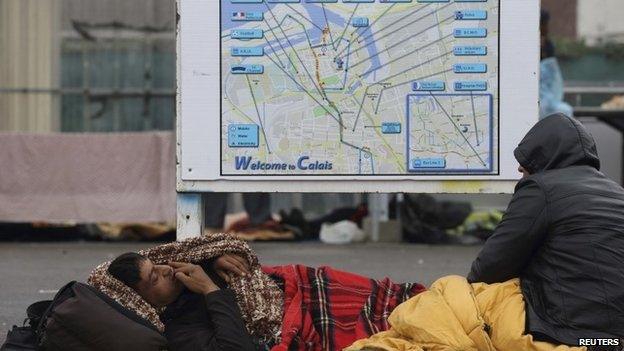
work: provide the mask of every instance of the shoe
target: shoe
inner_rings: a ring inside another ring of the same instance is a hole
[[[230,224],[228,228],[225,229],[225,232],[229,233],[232,232],[241,232],[246,230],[250,228],[251,224],[248,217],[246,215],[245,217],[234,222]]]
[[[282,210],[279,212],[281,219],[280,223],[290,229],[296,229],[301,233],[297,236],[304,240],[311,238],[311,229],[310,222],[306,221],[302,211],[299,208],[291,209],[290,214],[288,214]]]

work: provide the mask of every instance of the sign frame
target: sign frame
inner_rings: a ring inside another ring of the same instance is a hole
[[[520,175],[515,171],[516,165],[510,166],[516,161],[510,161],[503,172],[503,163],[498,163],[502,173],[497,176],[483,176],[383,177],[363,179],[355,177],[300,177],[296,179],[278,176],[264,178],[240,177],[235,178],[195,176],[199,172],[198,166],[202,161],[202,150],[201,134],[188,118],[198,110],[193,104],[199,94],[206,94],[206,100],[220,98],[213,92],[201,90],[202,86],[214,86],[214,72],[203,72],[204,65],[207,61],[195,55],[188,57],[185,50],[191,45],[196,45],[206,39],[190,30],[201,18],[201,13],[194,11],[214,1],[194,0],[177,0],[178,21],[176,35],[177,67],[176,136],[176,190],[182,193],[213,192],[340,192],[363,193],[423,192],[430,193],[512,193]],[[539,0],[500,0],[501,11],[500,32],[500,108],[499,112],[500,134],[500,159],[513,157],[512,152],[522,137],[538,119],[539,39]],[[505,136],[506,121],[514,121],[512,136]],[[196,96],[189,98],[188,91]],[[207,21],[203,18],[204,23],[219,22]],[[215,150],[215,154],[220,154],[220,150]],[[219,28],[215,33],[221,33]]]

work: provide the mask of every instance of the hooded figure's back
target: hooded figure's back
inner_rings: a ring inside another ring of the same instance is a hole
[[[579,338],[598,338],[624,336],[624,189],[602,174],[594,140],[579,122],[562,115],[553,115],[537,123],[524,138],[514,153],[518,162],[532,174],[518,183],[515,194],[501,223],[473,264],[468,280],[492,283],[520,276],[527,313],[526,331],[538,339],[553,340],[572,345],[577,344]]]

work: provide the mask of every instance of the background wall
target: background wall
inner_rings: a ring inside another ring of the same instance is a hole
[[[93,132],[173,130],[175,114],[175,0],[0,0],[0,118],[0,131],[57,132]]]
[[[551,14],[550,29],[550,33],[554,36],[573,39],[577,37],[577,28],[578,0],[541,0],[542,9],[547,11]]]
[[[59,101],[57,92],[59,77],[60,42],[59,38],[60,16],[60,0],[1,0],[0,5],[0,130],[46,132],[59,130]]]
[[[550,31],[553,36],[561,38],[576,39],[581,39],[586,41],[590,45],[611,41],[624,42],[624,22],[621,18],[624,13],[624,1],[620,0],[542,0],[542,8],[551,14]]]
[[[591,45],[602,42],[609,41],[613,41],[624,42],[624,22],[621,17],[624,13],[624,1],[620,0],[579,0],[578,7],[578,37],[585,39],[587,43]],[[568,2],[568,0],[559,2]]]

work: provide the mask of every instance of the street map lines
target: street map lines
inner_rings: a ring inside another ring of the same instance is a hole
[[[498,122],[499,4],[497,0],[221,0],[221,75],[222,175],[289,176],[394,176],[494,174],[498,172]]]

